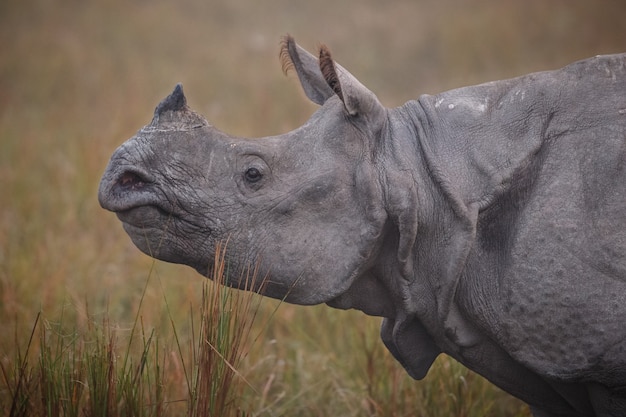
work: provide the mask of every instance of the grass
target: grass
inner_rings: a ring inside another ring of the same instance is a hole
[[[226,275],[222,249],[218,248],[212,280],[203,282],[199,313],[190,308],[191,338],[184,341],[179,337],[173,319],[171,329],[174,339],[173,348],[165,350],[155,328],[147,329],[141,317],[141,305],[131,329],[121,329],[110,323],[109,315],[105,312],[100,320],[88,314],[87,328],[80,330],[78,323],[65,323],[62,316],[57,323],[48,322],[39,313],[35,319],[24,353],[18,348],[15,358],[6,358],[0,365],[4,390],[0,403],[9,416],[163,416],[171,415],[204,416],[242,416],[247,414],[240,409],[243,388],[255,389],[238,370],[241,360],[245,358],[250,342],[250,335],[261,297],[253,293],[233,290],[223,285]],[[249,278],[251,286],[255,277],[252,273]]]
[[[266,335],[268,320],[274,313],[260,307],[260,296],[235,290],[219,285],[224,276],[220,274],[218,280],[204,282],[199,313],[190,308],[191,338],[183,341],[172,321],[169,348],[164,335],[157,335],[156,329],[147,329],[140,319],[132,329],[122,329],[111,324],[106,313],[100,320],[90,316],[87,328],[79,331],[76,323],[51,323],[37,315],[24,353],[18,353],[14,361],[4,360],[1,367],[3,393],[0,404],[8,416],[200,416],[305,415],[402,416],[417,415],[437,417],[503,415],[526,416],[525,407],[512,401],[484,380],[447,358],[439,359],[430,374],[430,383],[412,381],[373,337],[369,336],[364,329],[349,331],[334,329],[335,335],[357,343],[349,363],[326,351],[310,358],[305,356],[314,350],[284,347],[288,352],[279,361],[276,354],[260,357],[253,345]],[[260,328],[254,325],[258,314],[264,315],[264,323],[256,337],[249,337]],[[317,344],[313,339],[306,343]],[[200,322],[194,323],[199,314]]]
[[[196,348],[193,352],[193,380],[187,384],[191,388],[189,392],[189,416],[238,416],[248,414],[241,411],[242,389],[246,386],[256,392],[254,387],[239,370],[240,364],[247,354],[247,349],[250,342],[250,333],[258,311],[260,298],[252,293],[233,290],[223,285],[226,281],[227,267],[224,261],[225,249],[218,246],[216,254],[216,262],[210,283],[203,288],[199,330],[196,343],[192,343]],[[258,277],[253,271],[242,280],[247,288],[252,288]]]
[[[332,47],[333,55],[379,95],[385,105],[396,106],[417,95],[561,66],[583,57],[626,50],[623,20],[626,3],[614,0],[514,1],[474,0],[465,4],[427,0],[339,2],[247,1],[156,0],[152,2],[9,0],[0,2],[0,324],[0,416],[191,415],[193,410],[227,407],[234,415],[273,416],[528,416],[528,408],[450,359],[440,356],[424,381],[412,381],[388,353],[378,338],[380,320],[352,311],[336,311],[325,306],[301,307],[246,296],[208,283],[188,268],[151,261],[133,246],[114,216],[100,209],[96,199],[97,183],[114,148],[150,120],[153,107],[182,81],[191,106],[221,128],[233,134],[256,136],[279,133],[300,125],[315,108],[302,95],[293,76],[284,79],[277,58],[279,37],[288,31],[310,50],[322,41]],[[250,325],[237,342],[239,355],[211,331],[234,331],[224,324],[248,302],[250,310],[238,319]],[[208,405],[210,391],[225,397]],[[224,317],[208,308],[218,303]]]

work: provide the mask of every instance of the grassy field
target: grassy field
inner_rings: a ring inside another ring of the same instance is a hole
[[[278,60],[279,37],[288,32],[311,51],[321,42],[330,45],[335,57],[391,107],[422,94],[557,67],[592,55],[626,51],[626,3],[620,0],[438,1],[288,1],[249,2],[242,0],[121,1],[7,0],[0,3],[0,352],[0,415],[77,415],[442,416],[529,416],[527,407],[449,359],[441,356],[424,381],[412,381],[384,349],[378,335],[379,319],[322,306],[304,308],[217,289],[188,268],[151,261],[134,247],[113,215],[100,209],[95,196],[99,180],[112,150],[150,120],[154,106],[182,81],[191,106],[220,128],[236,135],[257,136],[279,133],[299,126],[315,108],[301,93],[294,76],[283,77]],[[231,330],[209,337],[214,328]]]

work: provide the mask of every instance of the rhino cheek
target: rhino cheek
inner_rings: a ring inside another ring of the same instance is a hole
[[[353,280],[362,260],[357,248],[358,244],[352,244],[345,235],[351,235],[350,230],[339,223],[306,226],[296,221],[287,226],[274,231],[260,250],[259,255],[264,271],[269,272],[269,282],[264,294],[274,298],[285,298],[288,302],[306,305],[322,303],[334,298],[348,288]]]
[[[268,271],[271,281],[266,293],[275,298],[287,297],[287,301],[298,304],[316,304],[330,301],[348,290],[367,265],[376,248],[386,216],[383,211],[375,209],[375,192],[355,185],[349,170],[327,170],[314,178],[299,181],[295,191],[269,209],[258,210],[264,214],[251,223],[245,237],[255,240],[251,252],[256,252],[262,262],[264,271]],[[362,202],[364,194],[369,196],[372,201]]]

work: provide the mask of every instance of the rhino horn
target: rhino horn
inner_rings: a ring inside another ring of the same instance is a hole
[[[200,115],[192,111],[187,105],[187,101],[183,91],[182,84],[178,83],[175,87],[172,93],[162,100],[155,109],[153,119],[149,126],[145,126],[144,130],[154,128],[162,128],[178,130],[182,130],[191,129],[196,127],[209,125],[207,121]]]
[[[165,112],[170,111],[176,112],[177,111],[184,111],[187,107],[187,103],[186,98],[184,94],[182,84],[179,83],[175,86],[174,91],[159,103],[154,112],[154,116],[159,116],[164,114]]]

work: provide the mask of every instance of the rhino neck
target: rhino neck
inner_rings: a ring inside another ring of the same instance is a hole
[[[416,125],[410,120],[411,116],[404,108],[389,109],[387,121],[372,149],[374,167],[370,170],[379,176],[375,179],[380,183],[382,203],[387,218],[380,232],[376,250],[372,251],[373,258],[367,260],[368,266],[347,291],[327,303],[332,307],[344,309],[354,308],[362,311],[369,315],[381,316],[393,320],[397,318],[404,321],[413,309],[411,302],[406,296],[406,283],[413,281],[414,253],[417,234],[419,199],[418,192],[423,188],[420,183],[421,179]],[[399,302],[404,299],[407,303]]]
[[[424,134],[414,101],[410,102],[401,107],[388,110],[388,122],[380,140],[380,148],[376,159],[377,169],[381,177],[380,181],[383,186],[383,203],[388,219],[384,234],[383,248],[377,262],[380,267],[378,273],[381,281],[388,283],[396,307],[394,315],[406,317],[420,310],[426,315],[436,303],[429,297],[421,297],[418,301],[409,293],[419,286],[422,294],[431,293],[436,283],[430,281],[431,276],[421,274],[419,270],[418,253],[422,245],[421,241],[431,230],[424,225],[436,223],[435,216],[437,215],[436,196],[437,190],[432,183],[421,147],[421,138]]]
[[[367,313],[385,317],[380,336],[393,355],[414,378],[420,379],[425,376],[435,358],[442,351],[455,356],[460,347],[475,344],[475,329],[466,323],[454,302],[456,279],[462,271],[475,235],[476,209],[461,208],[460,200],[442,191],[445,173],[437,172],[428,143],[428,121],[418,102],[409,102],[403,106],[389,111],[387,124],[380,139],[375,159],[383,190],[383,203],[388,219],[381,236],[382,240],[376,260],[370,260],[372,267],[356,280],[351,288],[327,304],[340,308],[357,308]]]
[[[425,364],[431,362],[440,350],[453,355],[459,348],[476,344],[477,332],[470,324],[466,323],[454,300],[459,276],[463,273],[468,255],[474,243],[478,206],[474,204],[465,204],[464,196],[450,189],[451,179],[447,173],[445,163],[433,156],[431,142],[445,139],[430,136],[434,121],[429,118],[418,101],[411,101],[390,112],[388,145],[385,154],[385,174],[387,182],[386,208],[395,228],[398,276],[395,280],[395,287],[402,302],[402,306],[395,319],[387,324],[387,344],[396,346],[397,352],[404,351],[403,344],[415,344],[417,339],[421,341],[426,357],[420,359],[421,365],[415,365],[412,374],[420,375],[424,372]],[[415,329],[419,334],[411,334],[404,330],[394,339],[389,332],[390,328]],[[414,325],[407,327],[398,321],[415,321]],[[408,362],[411,355],[406,353],[401,361]]]

